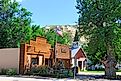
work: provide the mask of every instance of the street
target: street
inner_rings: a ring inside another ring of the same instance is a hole
[[[0,81],[121,81],[119,80],[114,80],[100,79],[91,79],[93,80],[88,79],[78,80],[80,79],[73,80],[75,79],[50,79],[52,78],[48,79],[40,79],[30,78],[26,78],[12,77],[0,77]]]

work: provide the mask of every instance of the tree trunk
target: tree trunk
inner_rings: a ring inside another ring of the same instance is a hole
[[[105,75],[107,78],[111,78],[116,77],[116,70],[115,65],[116,67],[116,62],[115,58],[111,52],[110,53],[106,55],[107,56],[103,58],[105,58],[104,61],[101,62],[104,64],[105,68]]]
[[[116,68],[115,67],[117,63],[114,55],[115,55],[114,52],[115,54],[113,47],[113,45],[112,47],[110,43],[107,43],[106,47],[107,49],[107,53],[105,57],[104,58],[103,65],[104,63],[105,69],[105,75],[107,78],[111,78],[116,77]]]

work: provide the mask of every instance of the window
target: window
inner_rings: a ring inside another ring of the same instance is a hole
[[[35,64],[39,65],[39,57],[35,57],[37,58],[32,58],[31,61],[32,65],[36,65]]]

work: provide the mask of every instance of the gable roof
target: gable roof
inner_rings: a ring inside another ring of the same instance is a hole
[[[75,57],[77,53],[80,53],[81,54],[81,53],[86,57],[85,53],[84,52],[81,47],[77,47],[79,48],[71,48],[71,57]],[[80,51],[81,52],[79,52],[79,51]],[[79,56],[80,56],[80,55],[79,54]],[[83,55],[81,55],[81,56],[82,56]]]
[[[79,51],[80,47],[76,48],[71,48],[71,57],[74,57],[77,53]]]

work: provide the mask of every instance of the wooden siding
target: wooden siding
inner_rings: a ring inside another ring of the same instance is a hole
[[[37,62],[38,67],[39,66],[42,65],[46,65],[51,66],[55,64],[55,58],[54,49],[52,49],[50,44],[49,44],[45,38],[41,37],[36,37],[36,38],[35,42],[34,40],[30,40],[29,44],[21,44],[20,53],[20,74],[24,74],[25,71],[26,73],[27,68],[32,66],[32,60],[35,59],[39,59],[37,60],[41,62]],[[64,66],[67,68],[70,68],[71,56],[70,50],[68,45],[59,44],[58,42],[57,47],[56,51],[57,49],[57,54],[56,59],[60,59],[64,62]]]
[[[23,74],[28,66],[31,66],[31,59],[34,58],[38,57],[39,59],[39,61],[43,61],[38,63],[40,64],[38,65],[42,65],[43,64],[44,65],[45,64],[45,60],[46,58],[50,58],[51,54],[51,50],[49,49],[51,49],[51,45],[49,44],[45,38],[41,37],[36,37],[36,38],[35,42],[34,40],[30,40],[29,44],[24,43],[26,44],[21,44],[20,51],[21,51],[20,54],[20,63],[19,61],[20,67],[19,65],[20,68],[19,73],[22,74]]]
[[[77,59],[82,58],[86,58],[86,57],[82,49],[80,48],[76,55],[76,57]]]
[[[66,59],[70,59],[71,55],[70,50],[68,45],[65,45],[57,43],[56,47],[57,45],[57,57],[56,58]]]

